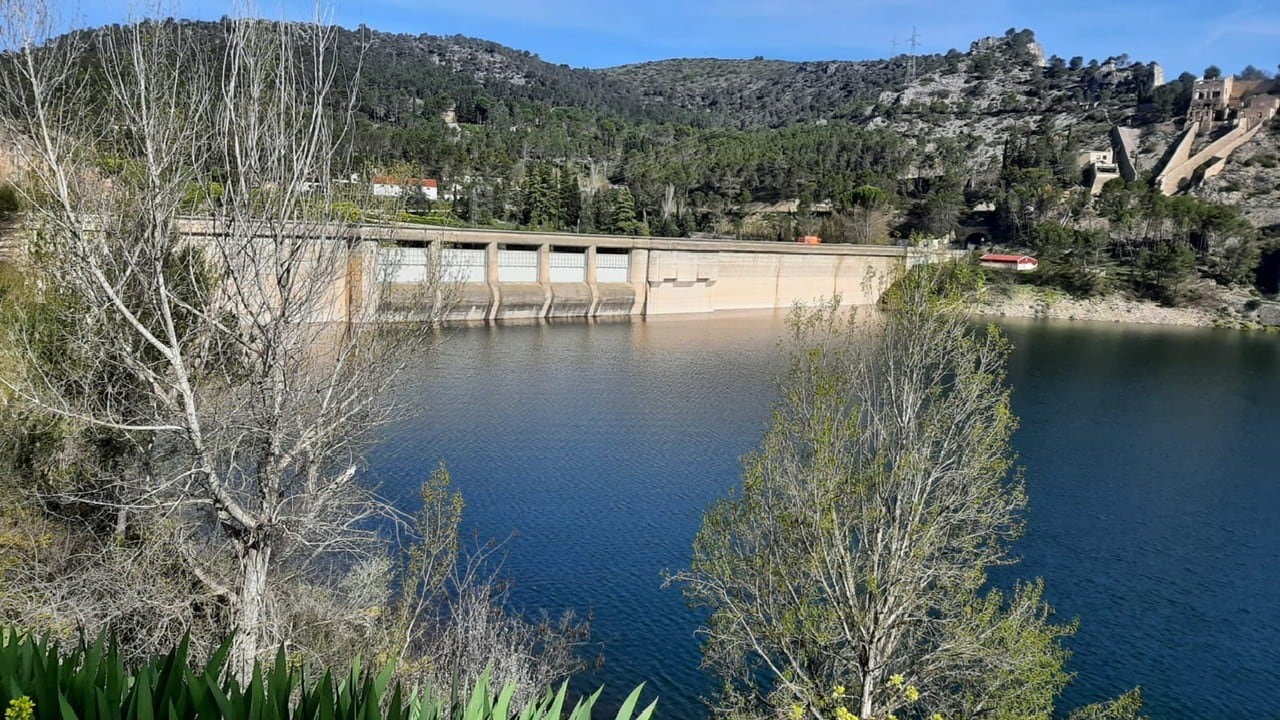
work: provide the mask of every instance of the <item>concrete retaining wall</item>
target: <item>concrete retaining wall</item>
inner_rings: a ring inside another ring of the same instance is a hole
[[[1158,187],[1164,194],[1168,195],[1178,191],[1183,183],[1193,177],[1199,168],[1214,159],[1226,160],[1230,154],[1253,138],[1262,125],[1258,124],[1251,126],[1247,123],[1243,123],[1195,155],[1179,164],[1170,163],[1157,179]]]
[[[1140,130],[1133,128],[1125,128],[1114,126],[1111,133],[1113,152],[1121,176],[1127,182],[1134,182],[1138,176],[1137,164],[1135,160],[1140,136]]]
[[[601,283],[597,285],[597,296],[590,317],[624,317],[638,314],[635,309],[637,305],[636,301],[637,297],[635,289],[631,284],[613,283]]]
[[[821,246],[705,240],[447,230],[392,226],[364,226],[353,235],[350,228],[334,227],[312,252],[332,282],[310,312],[308,319],[327,322],[362,322],[374,317],[370,310],[386,302],[405,318],[429,317],[442,300],[448,306],[446,320],[469,322],[634,316],[784,308],[840,294],[845,305],[875,304],[895,269],[945,256],[885,246]],[[209,220],[187,220],[182,231],[196,243],[219,231]]]
[[[901,264],[901,257],[864,257],[816,254],[806,255],[778,255],[726,252],[703,255],[682,252],[654,251],[657,262],[651,261],[645,315],[732,310],[787,308],[796,303],[810,303],[839,294],[846,305],[864,305],[876,302],[893,267]]]
[[[384,276],[392,280],[390,297],[403,301],[416,285],[429,280],[433,261],[447,282],[442,294],[453,301],[447,318],[456,321],[491,321],[638,316],[781,308],[840,295],[845,306],[876,303],[896,267],[930,261],[931,256],[913,254],[902,248],[878,246],[802,246],[789,244],[622,237],[418,229],[380,226],[362,229],[370,267],[350,281],[365,286],[365,278]]]
[[[489,285],[478,283],[459,283],[448,287],[449,301],[451,308],[450,318],[457,321],[482,322],[491,318],[496,306],[495,298]]]
[[[550,283],[551,299],[545,317],[550,318],[584,318],[589,317],[594,304],[593,294],[587,283]]]

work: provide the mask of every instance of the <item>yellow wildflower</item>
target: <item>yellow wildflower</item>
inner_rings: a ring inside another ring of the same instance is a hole
[[[904,676],[901,674],[893,674],[890,678],[889,682],[891,686],[898,687],[903,686],[904,680]]]
[[[943,716],[938,713],[936,713],[932,715],[930,720],[944,720]]]
[[[836,720],[859,720],[859,718],[842,705],[836,708]]]
[[[919,699],[920,694],[918,689],[913,685],[908,685],[905,690],[905,695],[908,701],[914,703]]]
[[[35,703],[26,695],[17,698],[11,699],[4,715],[5,720],[32,720],[34,716]]]
[[[795,720],[801,720],[804,714],[804,708],[799,704],[793,704],[791,707],[791,717]]]
[[[846,693],[846,688],[842,685],[836,685],[833,690],[832,697],[836,699],[844,697]]]

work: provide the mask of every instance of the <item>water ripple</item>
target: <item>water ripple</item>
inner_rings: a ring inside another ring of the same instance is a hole
[[[1014,549],[1025,562],[993,575],[997,583],[1041,575],[1060,616],[1081,618],[1070,667],[1078,676],[1061,703],[1067,708],[1113,696],[1141,683],[1152,718],[1280,717],[1280,489],[1273,459],[1280,419],[1280,343],[1273,337],[1186,330],[1010,322],[1007,330],[1017,348],[1009,366],[1016,410],[1023,422],[1014,442],[1027,475],[1030,504],[1027,533]],[[697,615],[685,607],[677,590],[662,588],[662,572],[684,566],[704,508],[737,480],[739,458],[757,443],[766,421],[773,380],[781,370],[776,345],[782,330],[777,316],[715,316],[628,323],[478,328],[457,331],[404,385],[414,416],[391,429],[370,460],[370,470],[388,493],[414,511],[417,485],[442,458],[467,499],[466,524],[482,537],[505,537],[514,531],[507,568],[515,582],[514,601],[521,607],[594,612],[593,635],[605,654],[604,667],[577,679],[577,690],[606,685],[605,706],[615,704],[640,681],[660,699],[661,717],[694,718],[706,715],[698,699],[713,687],[698,668]]]

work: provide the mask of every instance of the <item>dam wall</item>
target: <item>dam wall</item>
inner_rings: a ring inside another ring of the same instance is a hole
[[[958,251],[931,251],[889,246],[823,245],[429,228],[418,225],[300,226],[281,237],[315,242],[305,253],[313,256],[326,285],[303,312],[310,319],[325,322],[361,322],[372,317],[372,307],[405,320],[441,319],[452,322],[480,322],[639,317],[720,311],[781,309],[839,295],[844,306],[875,304],[898,268],[943,259]],[[212,221],[191,218],[183,223],[182,233],[198,244],[224,232]],[[270,260],[272,243],[264,238],[264,257]],[[300,264],[300,273],[310,273],[310,261]],[[269,278],[258,284],[270,290]]]
[[[367,226],[360,229],[360,239],[377,247],[375,264],[363,276],[382,279],[393,296],[402,296],[416,285],[430,282],[436,267],[447,295],[448,321],[492,321],[650,316],[689,313],[786,308],[839,294],[844,305],[875,304],[896,267],[930,260],[931,254],[894,246],[817,245],[443,229],[414,226]]]

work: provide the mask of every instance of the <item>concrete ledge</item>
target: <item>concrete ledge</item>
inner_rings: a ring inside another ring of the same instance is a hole
[[[498,320],[511,319],[541,319],[543,310],[547,300],[544,287],[536,283],[500,283],[501,300],[493,318]]]
[[[583,318],[588,317],[592,308],[593,298],[591,290],[586,283],[550,283],[550,290],[551,299],[545,317],[550,318]]]
[[[455,293],[456,303],[447,316],[448,321],[484,321],[490,317],[493,303],[493,297],[489,285],[481,283],[466,283],[456,285],[445,292]]]
[[[597,285],[598,299],[594,315],[596,317],[626,317],[632,315],[635,307],[636,293],[634,287],[628,284],[616,283],[603,283]]]

